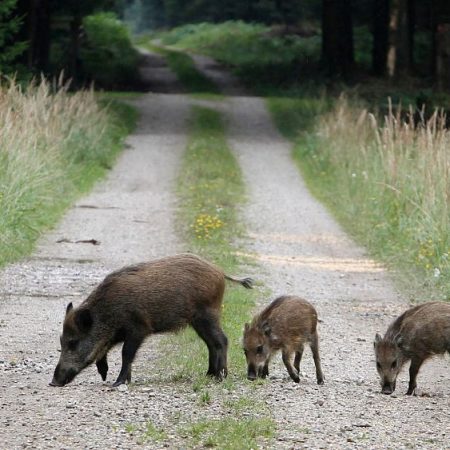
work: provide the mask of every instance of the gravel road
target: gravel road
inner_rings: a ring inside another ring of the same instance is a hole
[[[141,350],[134,366],[135,383],[128,389],[111,389],[110,382],[103,383],[93,367],[87,369],[66,388],[58,389],[47,386],[58,358],[58,338],[67,301],[78,304],[108,272],[123,265],[185,250],[174,230],[173,220],[177,205],[172,190],[186,140],[185,125],[192,99],[180,94],[152,94],[145,95],[135,102],[141,113],[139,126],[109,177],[68,212],[56,229],[41,239],[34,254],[22,262],[8,266],[0,272],[0,448],[10,449],[21,448],[184,448],[189,444],[173,431],[181,412],[195,415],[195,395],[191,387],[171,381],[154,362],[164,357],[158,338],[150,338]],[[448,358],[427,362],[417,380],[424,395],[405,397],[407,372],[402,374],[395,396],[381,395],[373,360],[372,342],[376,331],[384,331],[391,320],[409,305],[394,289],[385,270],[374,262],[346,236],[323,207],[311,197],[291,159],[289,144],[275,131],[262,99],[244,96],[228,76],[223,73],[215,79],[231,97],[221,102],[210,102],[226,115],[231,143],[240,162],[248,189],[248,204],[241,214],[249,232],[242,251],[255,260],[254,275],[272,291],[272,298],[261,298],[259,309],[277,295],[288,293],[300,295],[315,303],[320,317],[321,353],[326,380],[324,386],[316,386],[310,351],[304,354],[301,383],[291,382],[279,358],[272,362],[270,380],[259,390],[277,422],[277,439],[272,448],[448,448],[450,440],[450,380]],[[132,430],[144,428],[149,421],[167,432],[167,439],[158,444],[152,441],[143,444]],[[115,351],[110,360],[110,379],[119,371],[119,352]],[[195,61],[202,70],[220,72],[220,68],[203,58]],[[72,242],[90,239],[100,240],[100,245]],[[209,412],[217,415],[214,403]]]

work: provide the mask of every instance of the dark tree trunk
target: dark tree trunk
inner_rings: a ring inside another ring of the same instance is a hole
[[[446,0],[435,0],[432,7],[433,57],[433,70],[438,88],[444,90],[450,90],[450,3]]]
[[[32,64],[34,68],[41,72],[46,72],[48,68],[50,45],[50,19],[49,0],[36,0],[36,8],[34,15],[35,22],[33,28],[34,34],[33,34],[32,57]]]
[[[450,3],[446,0],[436,0],[434,4],[433,16],[434,46],[433,56],[434,64],[434,71],[438,88],[444,90],[450,90]]]
[[[410,6],[410,0],[390,0],[390,7],[389,34],[388,46],[387,65],[388,74],[391,78],[400,76],[409,73],[411,69],[411,51],[410,46],[411,42],[410,31],[410,22],[411,18],[409,10]]]
[[[80,61],[79,57],[80,39],[82,20],[81,16],[73,16],[70,23],[70,39],[69,62],[69,75],[75,83],[78,81],[78,77],[80,72]]]
[[[389,0],[374,0],[373,21],[373,37],[372,60],[372,67],[373,73],[377,76],[384,76],[386,73],[387,55],[388,49],[389,21]]]
[[[322,5],[323,9],[322,16],[322,63],[328,75],[339,76],[346,78],[352,73],[354,61],[353,34],[350,0],[322,0]]]
[[[18,0],[16,7],[17,15],[23,18],[23,24],[17,36],[18,41],[28,41],[28,50],[20,57],[20,61],[30,69],[46,72],[48,66],[50,43],[50,17],[49,0]]]

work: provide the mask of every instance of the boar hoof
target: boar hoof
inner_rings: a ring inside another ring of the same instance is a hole
[[[318,379],[317,380],[317,384],[320,385],[324,385],[324,379],[322,378]]]

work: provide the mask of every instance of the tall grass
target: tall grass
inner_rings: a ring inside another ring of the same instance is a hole
[[[423,295],[423,287],[427,292],[427,296],[450,299],[450,236],[449,231],[450,209],[450,132],[445,125],[445,118],[436,111],[428,121],[421,120],[411,111],[402,112],[400,108],[395,110],[390,106],[387,115],[380,119],[363,108],[351,106],[345,98],[341,98],[332,111],[324,115],[318,122],[313,133],[304,135],[296,147],[296,155],[303,166],[315,192],[328,203],[342,220],[371,251],[395,267],[402,269],[407,278],[409,287],[417,292],[412,296]]]
[[[122,136],[126,133],[126,127],[114,123],[106,108],[99,105],[92,91],[82,91],[72,94],[63,86],[57,87],[44,81],[23,87],[11,80],[0,87],[0,265],[16,259],[29,251],[42,230],[52,225],[65,207],[71,202],[78,193],[89,188],[94,180],[105,172],[119,149]]]

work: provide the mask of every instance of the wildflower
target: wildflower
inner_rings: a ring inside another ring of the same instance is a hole
[[[438,277],[442,274],[441,273],[439,268],[434,268],[434,277],[436,278],[440,278]]]

